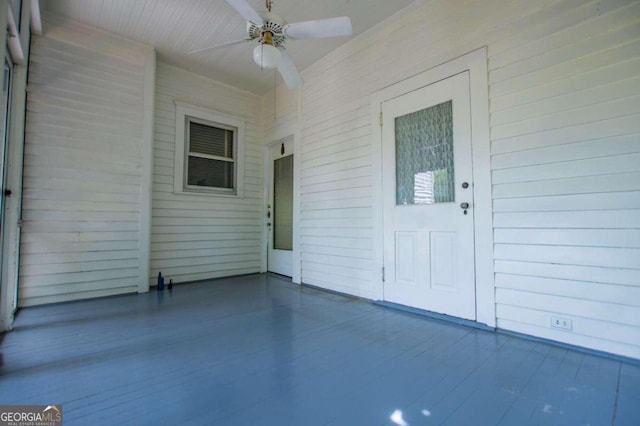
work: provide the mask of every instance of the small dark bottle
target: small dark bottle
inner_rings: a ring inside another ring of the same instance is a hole
[[[163,291],[164,289],[164,279],[161,274],[161,272],[159,272],[157,280],[157,291]]]
[[[168,285],[168,290],[172,290],[173,286],[173,282],[171,278]]]

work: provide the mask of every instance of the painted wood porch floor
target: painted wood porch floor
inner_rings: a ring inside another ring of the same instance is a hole
[[[640,366],[510,336],[454,325],[378,306],[371,303],[294,285],[277,276],[254,275],[180,286],[168,291],[24,309],[17,318],[15,331],[5,335],[0,345],[2,364],[0,368],[0,404],[63,404],[65,424],[333,425],[495,425],[554,424],[565,425],[640,425]]]

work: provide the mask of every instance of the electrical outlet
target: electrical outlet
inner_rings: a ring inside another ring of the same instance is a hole
[[[567,330],[572,330],[572,320],[568,318],[560,317],[551,317],[551,327],[553,328],[557,328]]]

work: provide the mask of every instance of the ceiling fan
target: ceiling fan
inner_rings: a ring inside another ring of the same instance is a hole
[[[350,36],[352,32],[351,19],[346,16],[326,19],[289,23],[280,16],[271,12],[272,0],[266,0],[266,11],[258,13],[248,4],[247,0],[226,0],[247,22],[247,38],[219,45],[196,50],[188,53],[194,54],[219,48],[256,40],[259,44],[253,49],[253,58],[257,65],[264,69],[270,69],[277,68],[288,88],[293,89],[299,86],[302,80],[291,57],[283,46],[287,39],[307,39],[343,36]]]

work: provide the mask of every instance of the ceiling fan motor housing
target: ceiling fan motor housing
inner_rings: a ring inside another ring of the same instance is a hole
[[[262,26],[258,26],[251,22],[247,22],[247,30],[248,34],[251,39],[257,39],[262,44],[264,41],[264,33],[267,32],[271,33],[272,45],[275,47],[283,46],[285,41],[284,28],[287,24],[285,20],[277,14],[266,11],[260,13],[261,16],[264,22]]]

